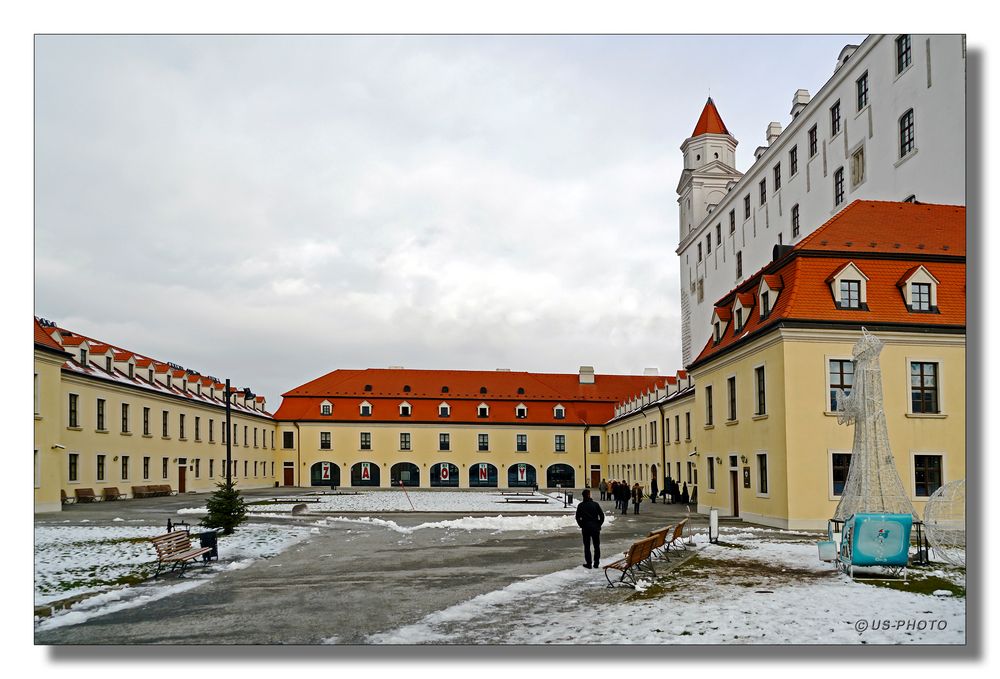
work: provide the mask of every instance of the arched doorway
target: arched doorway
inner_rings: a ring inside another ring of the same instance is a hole
[[[430,483],[431,487],[459,487],[459,470],[456,465],[446,462],[432,464],[430,471]]]
[[[575,472],[572,466],[565,464],[555,464],[549,466],[546,471],[546,487],[551,488],[557,487],[566,488],[575,488]]]
[[[484,462],[470,465],[469,472],[469,487],[498,487],[498,469],[492,464]]]
[[[310,478],[312,486],[340,486],[340,469],[338,464],[328,461],[321,461],[312,465],[310,469]]]
[[[536,483],[536,470],[532,465],[525,463],[518,463],[511,465],[508,469],[508,487],[533,487]]]
[[[380,470],[377,463],[369,462],[357,462],[351,468],[351,486],[368,487],[376,487],[380,485]]]
[[[653,480],[656,480],[658,488],[658,490],[662,490],[662,480],[657,477],[657,473],[658,469],[656,464],[651,464],[649,468],[650,486]]]
[[[420,484],[420,472],[419,468],[416,464],[405,462],[401,462],[393,465],[390,470],[390,482],[393,487],[399,487],[401,482],[404,487],[418,487]]]

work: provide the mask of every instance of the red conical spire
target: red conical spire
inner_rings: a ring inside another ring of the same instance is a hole
[[[711,97],[709,97],[691,136],[693,137],[705,134],[730,134],[723,121]]]

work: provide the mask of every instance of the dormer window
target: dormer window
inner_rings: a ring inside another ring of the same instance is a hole
[[[134,377],[134,364],[130,363],[128,365],[128,377],[131,379],[135,378]]]
[[[487,388],[484,386],[482,386],[479,391],[480,394],[486,394],[487,392]]]
[[[368,417],[372,415],[372,405],[366,401],[361,403],[360,408],[360,415],[364,417]]]
[[[85,367],[87,366],[88,358],[88,351],[84,348],[80,348],[80,360],[81,364]]]
[[[515,409],[515,414],[517,419],[523,419],[527,417],[527,407],[523,404],[519,404]]]
[[[722,339],[731,318],[730,310],[724,307],[715,307],[711,320],[713,327],[713,343],[718,344]]]
[[[410,392],[411,390],[411,389],[410,385],[404,385],[403,388],[403,392]]]
[[[765,291],[761,293],[761,318],[767,318],[769,314],[771,309],[770,304],[770,300],[769,291]]]
[[[735,314],[735,326],[734,331],[737,332],[741,331],[743,327],[743,308],[737,308]]]
[[[172,377],[170,373],[166,373],[166,384],[167,388],[171,388],[172,384]]]
[[[477,416],[480,418],[485,418],[489,416],[489,406],[484,403],[480,403],[477,409]]]
[[[565,408],[561,405],[556,405],[553,410],[554,418],[557,419],[565,419]]]
[[[106,372],[111,373],[112,373],[112,357],[110,356],[106,356],[105,361]]]
[[[368,384],[364,385],[364,391],[367,392],[371,392],[372,390],[372,386],[371,384]]]
[[[450,417],[450,405],[446,403],[442,402],[438,407],[439,418],[446,418]]]
[[[842,280],[840,284],[841,297],[840,304],[840,308],[845,309],[859,309],[861,304],[860,299],[861,284],[860,280]]]
[[[327,401],[323,401],[320,406],[321,415],[328,416],[332,414],[332,404]]]
[[[519,387],[517,390],[517,394],[520,395],[521,395],[525,394],[525,390],[523,387]]]
[[[843,310],[867,311],[867,285],[868,277],[852,262],[848,262],[837,269],[826,281],[830,286],[836,308]]]
[[[152,368],[148,369],[148,381],[151,385],[152,384],[154,380],[154,371]]]
[[[412,410],[410,403],[405,402],[399,405],[399,413],[401,417],[410,417]]]
[[[441,388],[441,392],[444,393],[449,393],[449,387],[447,386],[442,386]]]
[[[721,325],[719,321],[714,322],[714,343],[718,343],[721,339]]]
[[[913,268],[906,272],[897,284],[901,291],[904,298],[904,302],[910,312],[921,313],[938,313],[938,307],[937,294],[938,280],[922,265]]]

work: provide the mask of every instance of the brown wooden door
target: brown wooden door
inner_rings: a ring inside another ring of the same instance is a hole
[[[591,472],[590,484],[590,488],[594,489],[598,487],[600,483],[601,477],[600,469],[592,469]]]
[[[739,509],[739,482],[740,482],[738,470],[732,469],[734,470],[730,470],[730,478],[732,493],[732,507],[733,509],[732,514],[735,518],[740,516]]]
[[[187,468],[186,465],[180,465],[178,468],[178,493],[181,494],[186,492],[186,472]]]
[[[294,486],[294,468],[290,467],[285,467],[283,470],[284,476],[283,483],[284,481],[284,486]]]

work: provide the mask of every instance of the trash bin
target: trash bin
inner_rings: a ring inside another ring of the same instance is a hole
[[[202,548],[211,548],[212,552],[206,553],[203,558],[206,562],[212,559],[218,560],[217,533],[213,530],[200,533],[200,544]]]

